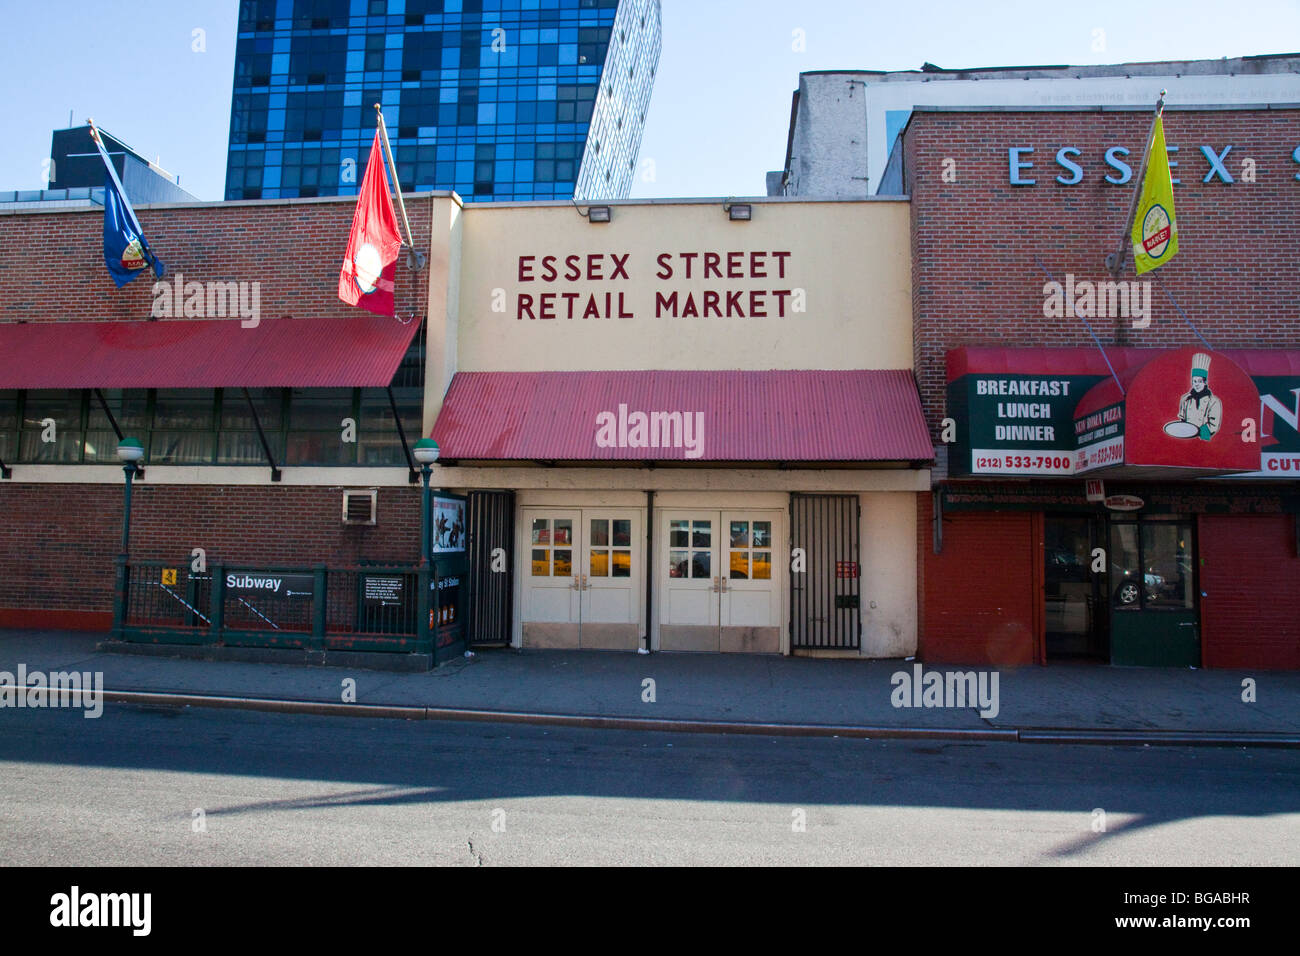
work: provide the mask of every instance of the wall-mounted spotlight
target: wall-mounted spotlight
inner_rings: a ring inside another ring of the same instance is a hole
[[[575,200],[573,205],[580,215],[586,218],[591,222],[596,223],[610,223],[612,216],[612,211],[611,207],[604,205],[595,205],[584,208],[580,206]]]
[[[749,204],[741,204],[726,202],[723,207],[728,214],[730,221],[750,221],[752,218],[752,206]]]

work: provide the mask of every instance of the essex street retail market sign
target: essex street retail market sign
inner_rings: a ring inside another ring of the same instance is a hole
[[[641,259],[631,253],[551,254],[520,255],[517,262],[517,289],[511,296],[501,287],[494,292],[492,310],[512,315],[518,321],[550,321],[565,322],[646,317],[702,319],[786,318],[807,311],[806,290],[793,282],[795,270],[791,251],[704,251],[663,252]]]

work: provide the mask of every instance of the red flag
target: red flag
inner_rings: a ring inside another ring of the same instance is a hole
[[[395,312],[394,291],[395,264],[402,242],[390,194],[379,133],[377,128],[360,190],[352,227],[339,281],[339,297],[348,304],[358,306],[375,314],[393,316]]]

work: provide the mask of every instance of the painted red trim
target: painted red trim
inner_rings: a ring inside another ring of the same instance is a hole
[[[0,608],[0,628],[31,630],[65,630],[109,633],[112,626],[112,612],[27,608]]]

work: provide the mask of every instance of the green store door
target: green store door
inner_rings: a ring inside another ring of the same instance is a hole
[[[1135,666],[1201,666],[1201,655],[1195,581],[1195,545],[1192,521],[1185,519],[1112,518],[1110,526],[1109,571],[1111,664]]]

